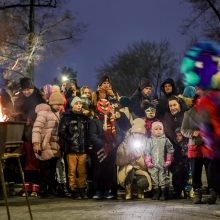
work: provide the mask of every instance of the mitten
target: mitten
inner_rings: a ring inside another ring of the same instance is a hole
[[[166,157],[166,160],[164,164],[164,167],[169,167],[171,164],[173,159],[173,155],[168,153]]]
[[[151,156],[147,156],[144,158],[146,166],[149,168],[153,168],[154,165],[153,165]]]
[[[36,154],[37,153],[40,151],[40,144],[38,143],[33,143],[33,150]]]

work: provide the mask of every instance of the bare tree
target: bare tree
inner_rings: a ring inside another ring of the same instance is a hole
[[[6,1],[1,1],[0,6],[0,18],[3,22],[0,26],[0,60],[3,65],[5,78],[7,79],[14,78],[12,79],[18,78],[22,75],[27,75],[32,78],[34,77],[34,67],[40,60],[44,59],[45,51],[47,51],[47,56],[50,49],[60,49],[63,42],[68,40],[72,42],[76,42],[81,39],[81,34],[85,31],[86,27],[85,25],[76,21],[76,17],[69,11],[65,7],[65,1],[57,0],[21,0],[13,1],[8,0]]]
[[[182,30],[183,34],[186,34],[188,31],[196,28],[196,30],[201,29],[202,33],[207,37],[216,41],[220,42],[220,1],[218,0],[185,0],[182,2],[186,2],[190,4],[192,8],[192,15],[187,19],[186,20]]]
[[[138,86],[142,78],[149,78],[154,86],[155,90],[155,93],[159,92],[158,89],[161,82],[165,78],[173,76],[176,74],[176,61],[175,56],[171,49],[170,44],[166,41],[159,43],[155,43],[140,41],[128,46],[127,50],[121,52],[117,52],[114,56],[111,57],[109,62],[104,64],[103,66],[98,69],[98,78],[107,73],[111,78],[113,86],[119,93],[120,95],[124,95],[129,96],[133,93]]]

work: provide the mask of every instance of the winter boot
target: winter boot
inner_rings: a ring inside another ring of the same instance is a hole
[[[87,199],[88,197],[87,198],[86,188],[79,188],[79,192],[82,199]]]
[[[167,188],[163,188],[162,190],[161,188],[161,195],[159,199],[159,200],[164,201],[168,199],[168,189]]]
[[[30,196],[33,197],[37,197],[39,193],[39,188],[41,187],[37,184],[33,184],[32,187],[32,191]]]
[[[75,189],[71,191],[71,197],[74,199],[81,199],[81,195],[80,194],[79,189]]]
[[[30,192],[31,194],[32,184],[30,182],[26,182],[28,183],[25,183],[25,188],[24,188],[21,196],[23,197],[27,196],[25,194],[25,190],[29,196]]]
[[[132,198],[132,193],[131,184],[129,184],[125,186],[125,200],[131,200]]]
[[[137,190],[137,199],[144,199],[144,193],[142,189],[143,188],[138,187]]]
[[[152,200],[158,200],[160,195],[160,190],[161,189],[157,188],[153,190],[153,195]]]
[[[64,197],[71,198],[71,194],[68,190],[66,184],[65,183],[63,184],[58,184],[57,190],[59,198],[60,197]]]
[[[218,194],[213,190],[215,189],[210,189],[210,195],[206,198],[204,200],[205,203],[210,204],[215,204],[217,199]]]
[[[202,196],[202,192],[201,188],[199,188],[195,190],[194,195],[193,203],[196,204],[201,204]]]

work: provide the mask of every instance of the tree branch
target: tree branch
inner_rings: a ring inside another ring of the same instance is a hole
[[[71,39],[73,39],[73,38],[72,34],[71,36],[65,38],[55,39],[51,41],[47,41],[48,45],[50,43],[53,43],[59,41],[63,41]]]
[[[33,6],[36,7],[45,7],[56,8],[56,0],[54,4],[51,3],[53,2],[51,2],[47,4],[33,4],[35,5],[27,4],[14,4],[10,5],[0,6],[0,10],[3,10],[13,8],[19,8],[17,7],[24,8]]]
[[[215,6],[210,0],[205,0],[207,1],[209,5],[212,9],[218,18],[220,22],[220,14],[218,10]]]
[[[25,48],[13,42],[11,42],[0,39],[2,42],[3,43],[13,46],[19,48],[23,50],[25,50]]]
[[[56,22],[56,23],[49,25],[43,29],[41,33],[39,34],[42,35],[46,33],[46,32],[55,27],[62,23],[66,20],[67,20],[67,17],[66,16],[64,17]]]
[[[188,24],[184,25],[183,30],[183,32],[187,31],[202,15],[210,8],[209,7],[205,8],[203,11],[199,11],[201,12],[194,17],[195,18],[190,19]]]

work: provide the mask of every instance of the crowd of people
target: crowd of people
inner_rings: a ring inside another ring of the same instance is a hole
[[[195,204],[205,203],[214,204],[219,193],[220,184],[219,160],[219,147],[213,148],[206,142],[207,132],[199,123],[204,122],[207,127],[216,126],[212,132],[213,141],[218,139],[220,129],[216,121],[220,115],[206,96],[219,98],[219,94],[217,89],[209,91],[210,87],[205,87],[206,83],[193,86],[187,85],[183,91],[179,92],[173,79],[169,78],[162,83],[160,88],[163,95],[159,98],[153,96],[153,86],[149,79],[142,79],[137,89],[131,97],[120,96],[114,88],[109,77],[104,74],[99,83],[96,91],[92,91],[89,86],[83,86],[79,88],[75,80],[65,82],[61,86],[48,84],[39,90],[34,85],[30,78],[25,77],[20,80],[20,91],[12,100],[4,89],[1,90],[1,102],[3,109],[9,120],[20,120],[26,122],[23,138],[23,168],[26,180],[25,189],[31,196],[38,196],[42,198],[47,198],[53,196],[62,196],[74,198],[112,199],[117,198],[119,188],[125,188],[124,199],[128,200],[133,198],[142,199],[149,197],[155,200],[165,200],[173,198],[178,199],[192,197]],[[202,169],[205,165],[209,195],[202,201]],[[211,118],[204,110],[202,115],[200,111],[207,105],[207,111],[213,111],[216,115],[215,119]],[[6,165],[5,174],[9,172]]]

